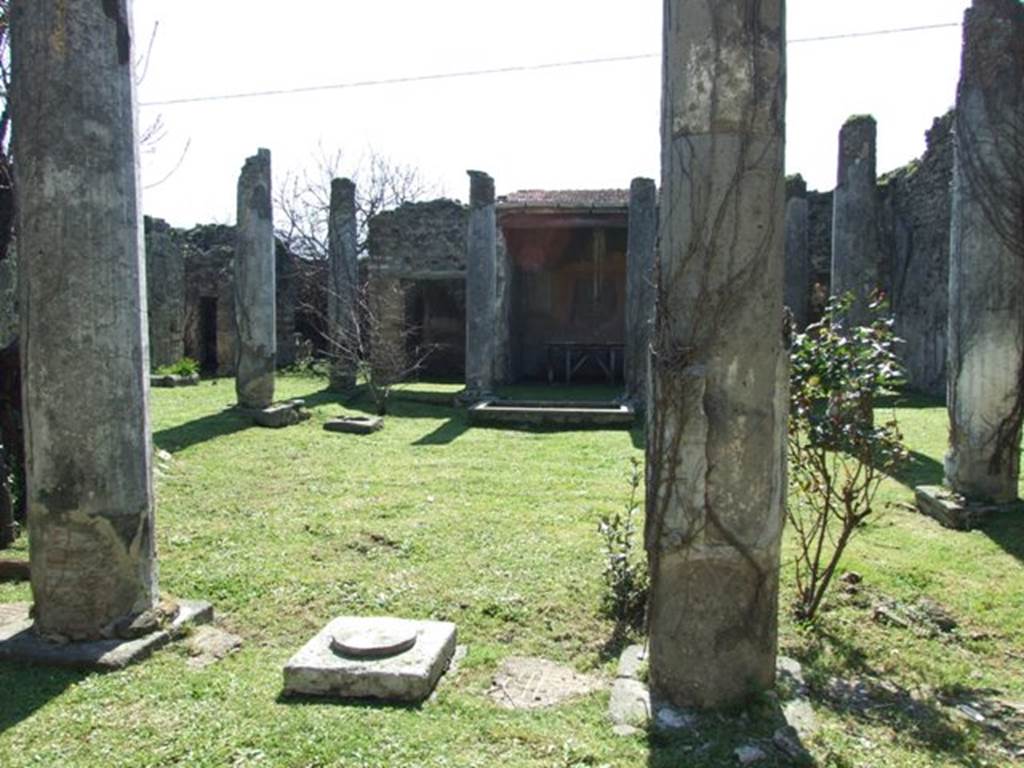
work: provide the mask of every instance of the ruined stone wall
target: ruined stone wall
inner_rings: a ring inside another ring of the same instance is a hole
[[[466,239],[469,209],[456,201],[441,199],[422,203],[407,203],[394,210],[382,212],[368,222],[368,248],[372,269],[376,272],[406,279],[443,279],[465,271]]]
[[[12,243],[5,258],[0,261],[0,348],[6,347],[18,336],[18,308],[17,258],[16,251]]]
[[[185,294],[185,246],[183,233],[174,229],[164,220],[144,217],[149,347],[150,351],[149,360],[152,369],[173,364],[185,356],[184,334],[186,309]]]
[[[830,281],[831,259],[831,244],[833,195],[831,191],[827,192],[809,191],[807,195],[809,228],[808,243],[811,265],[811,281],[828,287]]]
[[[927,150],[921,158],[886,176],[880,183],[883,205],[883,262],[889,265],[891,273],[890,294],[897,335],[906,341],[901,350],[911,387],[938,396],[944,395],[946,386],[947,328],[952,162],[953,158],[952,117],[951,112],[935,120],[927,135]]]
[[[173,363],[185,356],[197,359],[210,375],[234,375],[237,338],[234,315],[234,282],[233,262],[235,246],[235,227],[224,225],[202,225],[186,231],[170,227],[164,220],[147,218],[145,228],[151,368]],[[276,255],[277,366],[293,365],[297,356],[296,315],[300,292],[300,273],[295,258],[278,241]],[[214,317],[204,317],[204,310],[215,306]],[[205,332],[204,325],[211,321],[215,327]]]

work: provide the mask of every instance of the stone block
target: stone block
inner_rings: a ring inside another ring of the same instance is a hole
[[[213,608],[208,602],[180,601],[178,613],[169,627],[135,639],[112,639],[87,642],[57,643],[42,638],[34,631],[28,602],[0,606],[0,661],[105,671],[121,669],[146,658],[181,635],[187,626],[210,623],[213,618]]]
[[[343,616],[333,620],[293,656],[284,667],[284,690],[286,694],[320,696],[347,699],[365,698],[399,702],[418,702],[427,698],[452,659],[456,644],[456,626],[450,622],[418,621],[387,617],[361,617]],[[348,638],[344,647],[350,647],[353,629],[373,633],[383,629],[388,632],[415,633],[415,644],[403,652],[380,658],[351,655],[333,649],[332,645],[339,636]]]
[[[979,527],[991,516],[1001,511],[1018,506],[1020,503],[1006,504],[1002,505],[969,501],[964,497],[943,486],[920,486],[915,489],[915,499],[918,510],[924,514],[935,519],[945,527],[956,530],[972,530]]]
[[[269,428],[281,428],[294,425],[310,418],[310,413],[303,408],[301,402],[289,402],[275,404],[263,409],[245,409],[251,416],[257,425]]]
[[[327,431],[340,433],[359,434],[369,434],[380,430],[383,426],[383,418],[374,416],[355,416],[353,417],[344,417],[332,419],[325,423],[323,428]]]
[[[150,386],[156,388],[172,388],[188,386],[198,386],[200,379],[199,374],[183,375],[170,375],[150,375]]]

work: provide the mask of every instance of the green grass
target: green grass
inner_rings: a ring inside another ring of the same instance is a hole
[[[596,521],[626,501],[630,458],[641,455],[639,434],[622,431],[541,432],[468,428],[463,413],[442,405],[395,397],[384,431],[364,437],[326,433],[321,424],[344,411],[368,411],[365,400],[344,407],[316,378],[292,375],[279,378],[278,397],[306,397],[313,420],[282,431],[255,429],[227,409],[235,397],[230,379],[153,392],[154,440],[175,457],[170,472],[158,481],[158,538],[161,584],[166,593],[212,600],[225,626],[246,639],[242,651],[203,671],[190,671],[180,644],[125,672],[95,675],[0,665],[0,766],[545,766],[714,766],[735,764],[731,750],[757,736],[771,736],[772,724],[758,715],[707,720],[699,734],[616,738],[605,721],[607,692],[540,712],[507,712],[485,696],[495,669],[509,655],[540,655],[610,679],[621,640],[600,613],[602,559]],[[899,506],[868,526],[852,545],[845,566],[863,574],[867,600],[832,598],[814,631],[792,625],[783,604],[780,649],[801,659],[814,690],[820,733],[807,745],[823,766],[1005,765],[996,737],[952,716],[939,697],[986,689],[1007,700],[1024,701],[1024,517],[1004,518],[973,534],[951,533]],[[455,621],[470,653],[457,675],[443,679],[436,698],[419,707],[393,708],[281,700],[281,666],[328,619],[341,613],[390,614]],[[912,398],[896,408],[916,460],[902,477],[885,482],[884,499],[901,505],[912,500],[907,483],[938,480],[946,432],[945,411],[933,402]],[[871,622],[871,602],[884,597],[909,602],[926,595],[945,605],[961,622],[960,640],[932,638]],[[844,708],[821,694],[831,676],[888,682],[915,693],[915,707],[891,693],[867,713]],[[0,602],[30,599],[27,585],[0,585]],[[458,386],[421,384],[410,389],[452,395]],[[792,588],[789,569],[783,569],[783,603]],[[517,389],[515,396],[538,396],[539,392]],[[22,539],[13,556],[26,556]]]

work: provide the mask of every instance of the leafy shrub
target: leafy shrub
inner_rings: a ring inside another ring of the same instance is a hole
[[[189,376],[199,373],[199,362],[189,357],[183,357],[175,363],[158,367],[155,372],[158,375],[164,376],[168,375]]]
[[[607,589],[603,597],[603,612],[620,624],[639,629],[643,626],[649,589],[649,579],[646,556],[642,546],[638,546],[640,509],[639,495],[642,467],[639,459],[633,458],[630,477],[630,492],[627,502],[621,511],[602,516],[598,528],[603,540],[605,558],[604,579]]]
[[[873,502],[881,481],[908,457],[895,419],[876,426],[872,410],[879,396],[902,383],[902,370],[894,351],[896,342],[892,320],[884,316],[885,304],[880,298],[871,303],[874,318],[869,326],[847,327],[845,319],[853,299],[849,296],[831,299],[820,321],[795,337],[791,353],[791,404],[788,435],[789,476],[795,492],[791,494],[786,515],[797,539],[795,616],[813,621],[848,543],[859,527],[876,512]]]

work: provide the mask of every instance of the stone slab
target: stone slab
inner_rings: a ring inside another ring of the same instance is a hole
[[[0,661],[5,661],[92,670],[108,671],[121,669],[146,658],[181,635],[187,626],[210,623],[213,618],[213,608],[209,603],[197,601],[180,601],[178,613],[170,627],[133,640],[112,639],[89,642],[58,644],[41,639],[34,631],[28,602],[0,606]]]
[[[622,678],[639,679],[642,670],[647,661],[647,654],[645,646],[641,645],[629,645],[622,653],[618,662],[617,677]]]
[[[294,655],[283,668],[285,694],[319,696],[346,699],[373,699],[398,702],[418,702],[427,698],[452,659],[456,645],[456,626],[449,622],[407,620],[390,617],[365,617],[343,616],[333,620]],[[331,650],[332,638],[346,627],[362,624],[369,629],[379,622],[404,623],[418,635],[412,648],[398,655],[377,659],[350,658]]]
[[[382,428],[384,423],[383,418],[375,416],[358,416],[354,417],[344,417],[332,419],[326,422],[323,427],[326,431],[339,433],[358,434],[369,434],[377,431]]]
[[[522,710],[550,707],[604,688],[606,684],[602,679],[580,673],[570,667],[542,658],[513,656],[505,659],[495,675],[488,695],[496,704],[507,709]]]
[[[1021,506],[1019,502],[1003,505],[971,502],[948,488],[941,486],[920,486],[915,488],[915,498],[918,511],[936,520],[945,527],[956,530],[972,530],[981,526],[990,517],[1003,511]]]

